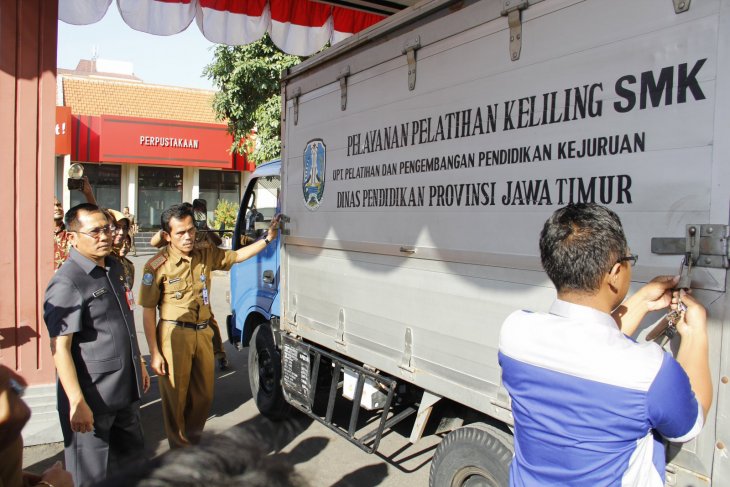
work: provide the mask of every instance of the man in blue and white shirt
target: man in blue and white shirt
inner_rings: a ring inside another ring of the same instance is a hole
[[[594,204],[577,204],[558,209],[546,222],[540,236],[540,248],[543,267],[559,293],[548,314],[517,311],[508,317],[501,330],[499,355],[503,381],[511,397],[515,424],[515,454],[510,471],[511,486],[664,486],[665,454],[662,438],[681,443],[698,436],[712,401],[712,387],[709,369],[706,312],[699,303],[683,291],[679,297],[688,308],[677,326],[682,341],[676,359],[654,343],[637,343],[630,338],[647,312],[665,308],[673,302],[672,290],[679,277],[659,276],[625,301],[636,256],[630,255],[620,220],[611,210]]]

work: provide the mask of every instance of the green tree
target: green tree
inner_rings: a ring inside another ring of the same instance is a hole
[[[204,68],[204,75],[211,79],[218,90],[214,100],[213,108],[219,118],[228,120],[229,130],[234,137],[233,149],[242,154],[247,152],[247,148],[236,141],[245,140],[255,127],[257,131],[258,144],[250,158],[257,164],[279,157],[281,152],[280,131],[281,110],[280,77],[283,70],[301,62],[302,58],[284,53],[277,48],[266,34],[261,40],[244,46],[219,46],[215,48],[213,62]]]
[[[225,229],[234,229],[239,209],[239,205],[229,201],[222,199],[220,199],[214,213],[214,220],[210,228],[217,230],[222,227]]]

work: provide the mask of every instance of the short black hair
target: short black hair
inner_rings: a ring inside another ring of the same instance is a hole
[[[606,207],[591,203],[581,203],[568,205],[555,211],[545,223],[540,236],[540,251],[543,268],[559,292],[569,290],[590,293],[595,293],[600,288],[602,278],[620,258],[628,253],[627,241],[618,215]]]
[[[191,203],[182,203],[171,206],[162,212],[161,217],[161,229],[169,234],[171,229],[169,223],[171,218],[175,218],[181,220],[188,216],[194,221],[194,216]]]
[[[306,480],[295,471],[291,463],[286,461],[280,456],[268,455],[264,447],[267,440],[259,437],[247,428],[235,427],[218,434],[204,433],[199,444],[169,451],[159,456],[141,463],[131,463],[117,473],[94,483],[94,487],[160,487],[165,486],[188,487],[224,487],[239,486],[262,487],[308,487]]]
[[[67,231],[76,232],[82,227],[79,221],[79,213],[82,212],[90,213],[101,212],[103,213],[101,209],[96,205],[88,203],[82,203],[71,208],[65,213],[64,221]]]

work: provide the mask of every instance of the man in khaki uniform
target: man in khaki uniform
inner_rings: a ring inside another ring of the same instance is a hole
[[[195,223],[197,230],[206,230],[197,232],[195,242],[195,248],[201,249],[221,246],[222,241],[216,232],[206,231],[209,230],[206,220],[206,201],[201,199],[195,199],[192,206]],[[214,316],[211,316],[208,324],[213,332],[213,348],[215,360],[218,362],[219,370],[228,370],[229,364],[223,343],[219,325]],[[160,230],[150,239],[150,246],[161,249],[168,244],[163,235],[164,231]],[[210,283],[208,287],[210,293]],[[189,203],[183,203],[185,206]]]
[[[202,432],[213,399],[214,359],[212,344],[212,331],[208,324],[212,315],[209,298],[211,272],[215,270],[229,270],[234,263],[241,262],[259,253],[277,236],[278,217],[273,220],[266,238],[236,251],[228,251],[213,247],[201,249],[195,247],[196,230],[191,205],[173,205],[162,213],[161,222],[164,238],[169,244],[145,264],[139,299],[139,303],[144,309],[143,314],[144,328],[150,352],[150,366],[158,374],[163,408],[165,428],[171,448],[189,445]],[[159,323],[155,308],[159,308]]]

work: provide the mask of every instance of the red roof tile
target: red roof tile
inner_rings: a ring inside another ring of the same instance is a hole
[[[215,91],[146,84],[140,82],[102,79],[94,79],[104,73],[76,76],[63,74],[65,70],[59,70],[59,75],[62,79],[63,105],[71,107],[73,115],[112,115],[209,123],[223,123],[216,119],[212,106]],[[76,72],[85,67],[80,64]]]

